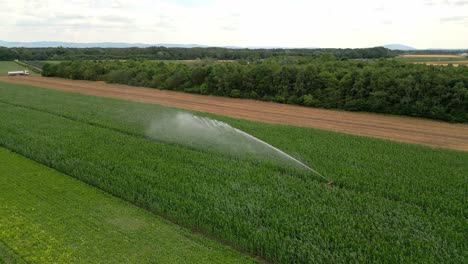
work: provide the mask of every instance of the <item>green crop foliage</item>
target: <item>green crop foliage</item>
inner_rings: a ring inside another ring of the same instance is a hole
[[[176,110],[158,106],[65,93],[20,85],[0,84],[0,145],[74,177],[170,219],[182,225],[207,233],[241,249],[278,263],[348,262],[385,262],[462,263],[466,260],[467,214],[465,185],[468,179],[468,153],[416,146],[304,128],[264,124],[222,117],[216,117],[294,155],[335,180],[337,186],[331,189],[315,176],[267,162],[239,158],[212,152],[191,149],[181,145],[152,141],[145,137],[147,126],[159,112]]]
[[[0,263],[164,263],[249,263],[254,261],[207,239],[181,228],[145,211],[63,174],[0,148]]]

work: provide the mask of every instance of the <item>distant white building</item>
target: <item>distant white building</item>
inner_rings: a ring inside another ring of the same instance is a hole
[[[464,56],[467,57],[468,55],[468,53],[463,53],[461,54],[460,55],[460,56]]]

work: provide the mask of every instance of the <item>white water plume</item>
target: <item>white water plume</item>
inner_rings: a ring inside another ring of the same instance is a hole
[[[267,160],[283,164],[310,171],[327,180],[324,176],[302,162],[279,149],[245,132],[233,127],[226,123],[205,117],[201,117],[185,112],[178,112],[174,113],[167,113],[163,116],[158,118],[152,122],[146,133],[147,137],[160,141],[175,143],[198,149],[220,152],[239,157],[251,158]]]

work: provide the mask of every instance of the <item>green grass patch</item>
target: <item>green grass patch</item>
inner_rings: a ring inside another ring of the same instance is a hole
[[[38,74],[32,71],[27,67],[19,64],[13,61],[0,61],[0,76],[6,76],[8,75],[8,71],[17,71],[28,70],[30,73],[30,75],[38,75]]]
[[[1,83],[0,88],[0,145],[12,150],[173,220],[180,224],[208,233],[233,245],[272,261],[283,263],[300,262],[441,262],[462,263],[466,256],[464,242],[467,235],[466,225],[467,215],[465,183],[468,179],[468,153],[434,149],[311,129],[277,125],[270,125],[223,117],[215,117],[280,148],[312,165],[321,172],[336,181],[337,187],[330,189],[316,177],[271,163],[237,158],[147,139],[144,134],[156,114],[165,111],[177,111],[166,107],[61,92],[25,86]]]
[[[84,183],[1,148],[0,149],[0,258],[6,263],[174,263],[248,263],[253,261],[229,249],[198,235],[191,234],[188,230],[183,229],[156,216]]]

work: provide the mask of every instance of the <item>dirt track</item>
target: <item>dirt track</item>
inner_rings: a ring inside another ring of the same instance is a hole
[[[415,118],[379,115],[375,114],[349,112],[317,109],[258,101],[189,94],[155,89],[106,84],[101,82],[80,81],[56,78],[31,77],[0,77],[0,81],[23,84],[34,86],[90,95],[108,97],[148,103],[153,103],[185,109],[222,115],[262,122],[276,124],[285,124],[306,127],[310,127],[357,135],[373,137],[402,142],[420,144],[438,148],[446,148],[464,151],[468,151],[468,125],[460,124],[452,124]]]

